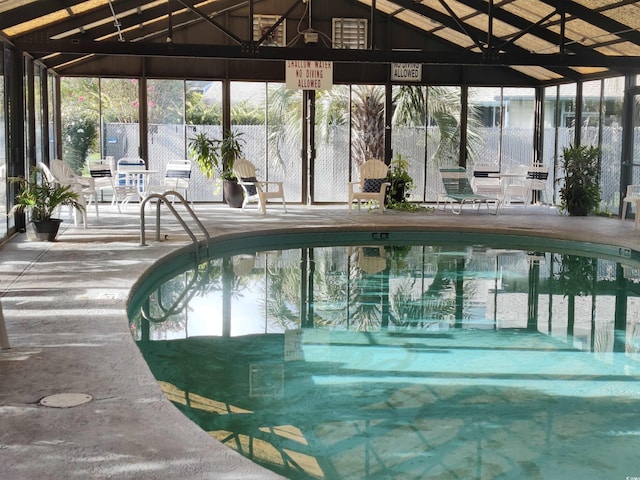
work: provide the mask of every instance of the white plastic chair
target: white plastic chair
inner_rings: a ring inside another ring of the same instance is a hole
[[[266,204],[269,199],[281,199],[285,213],[287,212],[282,182],[278,181],[261,181],[257,180],[255,166],[245,158],[235,160],[233,170],[244,193],[244,199],[242,205],[242,211],[248,203],[257,201],[262,213],[266,215]]]
[[[532,193],[537,192],[537,200],[540,201],[540,192],[544,192],[544,200],[547,204],[551,204],[552,195],[549,194],[548,184],[549,168],[550,167],[538,164],[529,165],[527,177],[530,182],[530,189]]]
[[[58,183],[52,173],[50,169],[46,164],[41,161],[37,162],[37,166],[45,177],[47,182],[51,184],[56,184]],[[79,196],[78,203],[84,203],[84,197]],[[57,211],[57,215],[60,215],[61,207],[58,207]],[[74,215],[74,221],[76,221],[77,226],[77,220]]]
[[[491,177],[490,174],[499,174],[499,165],[495,164],[475,164],[473,167],[472,187],[475,193],[483,195],[498,196],[502,194],[502,187],[500,177]]]
[[[156,185],[151,185],[148,189],[148,193],[163,193],[169,191],[176,191],[179,193],[184,193],[184,196],[189,199],[190,203],[193,205],[190,182],[192,167],[192,162],[189,160],[172,160],[167,163],[163,183]]]
[[[87,163],[90,176],[93,178],[96,191],[102,195],[104,190],[110,190],[112,194],[112,206],[115,202],[115,195],[111,163],[105,159],[100,159],[98,160],[89,160]]]
[[[87,227],[87,208],[90,203],[94,203],[96,214],[96,218],[99,218],[99,214],[97,198],[97,192],[95,186],[94,178],[80,176],[75,173],[67,163],[59,159],[52,159],[50,165],[50,170],[56,182],[61,185],[70,185],[78,194],[80,203],[85,207],[82,212],[84,228]],[[77,226],[77,210],[74,215],[74,221]]]
[[[514,202],[522,202],[525,210],[531,201],[531,181],[527,178],[528,176],[529,166],[525,165],[516,165],[507,168],[506,172],[508,176],[504,176],[501,181],[505,182],[503,191],[505,204],[510,204]]]
[[[640,206],[640,184],[632,184],[627,186],[626,194],[622,201],[622,209],[621,220],[623,223],[626,218],[627,207],[632,202],[635,206],[635,218],[634,229],[637,229],[640,224],[640,215],[638,211],[638,207]]]
[[[375,159],[370,159],[363,163],[359,169],[359,181],[349,182],[348,212],[351,213],[354,200],[357,201],[359,211],[360,210],[362,201],[377,201],[379,205],[379,213],[382,214],[384,210],[386,192],[390,185],[387,180],[388,166],[382,161]]]
[[[129,174],[128,170],[136,171],[145,167],[145,163],[143,159],[136,157],[124,157],[117,160],[116,170],[113,174],[114,180],[114,190],[116,197],[116,203],[120,212],[122,207],[126,207],[131,200],[135,199],[140,200],[144,189],[144,176],[136,174]]]

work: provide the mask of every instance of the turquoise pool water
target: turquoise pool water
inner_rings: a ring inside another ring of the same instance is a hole
[[[166,396],[186,415],[214,437],[258,463],[291,479],[610,479],[640,476],[640,269],[635,253],[616,248],[548,241],[542,250],[538,242],[512,237],[445,234],[419,235],[396,233],[261,239],[262,248],[234,243],[219,246],[220,256],[196,263],[188,255],[163,264],[138,289],[130,305],[131,331]]]

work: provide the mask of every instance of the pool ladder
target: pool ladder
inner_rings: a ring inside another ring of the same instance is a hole
[[[175,191],[167,191],[163,193],[155,193],[147,195],[142,201],[140,205],[140,246],[146,246],[145,215],[145,208],[147,203],[156,198],[156,241],[160,241],[160,208],[162,203],[164,203],[181,225],[193,242],[195,248],[196,258],[199,251],[200,243],[193,231],[173,206],[173,202],[168,200],[169,196],[176,198],[183,205],[206,239],[207,255],[209,251],[210,236],[206,229],[182,195]]]

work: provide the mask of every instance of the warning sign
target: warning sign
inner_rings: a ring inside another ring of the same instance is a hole
[[[286,86],[290,89],[315,90],[327,90],[332,88],[333,84],[333,62],[327,61],[289,60],[286,63]]]
[[[422,63],[391,63],[391,81],[414,82],[420,82],[422,78]]]

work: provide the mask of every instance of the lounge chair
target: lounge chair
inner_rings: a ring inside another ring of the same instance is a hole
[[[489,210],[489,203],[495,203],[495,209],[494,214],[497,214],[501,201],[500,197],[478,194],[474,192],[468,178],[467,172],[464,167],[450,167],[446,168],[440,168],[440,173],[444,187],[445,192],[438,196],[438,205],[442,200],[446,211],[446,204],[450,202],[453,214],[460,214],[464,204],[477,205],[479,210],[481,204],[485,203]]]

